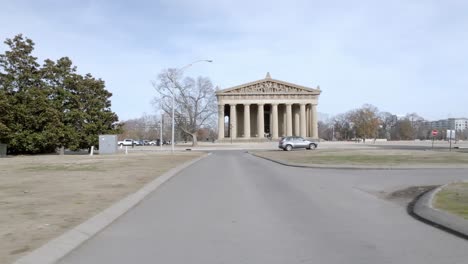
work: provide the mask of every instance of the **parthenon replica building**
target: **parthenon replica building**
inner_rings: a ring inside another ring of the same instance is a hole
[[[216,94],[218,102],[218,140],[262,140],[268,137],[275,139],[284,136],[299,136],[313,138],[318,138],[317,115],[317,110],[318,98],[321,92],[320,88],[310,88],[274,79],[273,80],[268,72],[264,79],[217,91]]]

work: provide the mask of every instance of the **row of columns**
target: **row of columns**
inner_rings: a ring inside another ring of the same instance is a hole
[[[295,131],[300,130],[300,136],[305,137],[307,136],[307,127],[306,104],[300,104],[300,110],[299,115],[295,115]],[[271,104],[272,122],[271,124],[272,128],[271,135],[273,139],[277,139],[279,137],[278,132],[278,104]],[[230,104],[230,118],[231,122],[230,135],[233,139],[237,138],[237,117],[236,104]],[[225,129],[224,119],[225,115],[224,110],[225,105],[221,104],[218,107],[218,139],[223,139],[225,134],[224,127]],[[264,104],[257,104],[258,106],[257,130],[259,139],[264,137]],[[317,115],[317,109],[315,104],[311,104],[311,111],[310,119],[311,125],[311,136],[314,138],[318,138]],[[286,136],[293,136],[293,125],[292,104],[286,104]],[[250,124],[250,104],[244,104],[244,138],[250,138],[251,133]]]

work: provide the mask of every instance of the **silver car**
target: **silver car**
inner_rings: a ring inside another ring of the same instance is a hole
[[[301,137],[290,136],[288,137],[283,137],[279,142],[279,148],[285,150],[285,151],[289,151],[293,149],[294,148],[300,148],[313,149],[317,148],[318,144],[317,142],[313,142],[308,140]]]

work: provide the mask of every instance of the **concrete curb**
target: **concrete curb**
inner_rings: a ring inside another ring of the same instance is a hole
[[[346,170],[411,170],[434,169],[467,169],[468,167],[430,167],[432,166],[426,167],[412,167],[410,166],[406,167],[400,166],[402,167],[377,166],[373,166],[357,165],[354,166],[350,165],[332,165],[316,164],[312,165],[293,163],[286,162],[277,160],[270,158],[264,157],[251,152],[247,150],[247,153],[253,156],[260,158],[282,165],[286,166],[304,168],[323,169]]]
[[[434,208],[432,204],[434,198],[436,194],[449,184],[441,186],[423,193],[414,199],[408,206],[408,213],[415,218],[425,223],[453,234],[457,236],[468,240],[468,221],[460,217],[438,209]]]
[[[200,157],[185,163],[172,169],[148,183],[134,193],[127,196],[96,215],[77,226],[45,244],[39,248],[22,257],[14,262],[14,264],[51,264],[55,263],[86,241],[114,222],[118,218],[134,207],[147,197],[151,193],[167,181],[184,169],[188,167],[211,154],[211,152]]]

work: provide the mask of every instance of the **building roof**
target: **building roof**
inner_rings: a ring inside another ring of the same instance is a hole
[[[221,94],[242,93],[263,93],[261,94],[270,93],[274,94],[283,93],[314,94],[319,95],[321,92],[319,85],[317,88],[312,88],[283,81],[275,79],[272,79],[270,74],[268,71],[265,78],[255,81],[216,91],[217,95]]]

